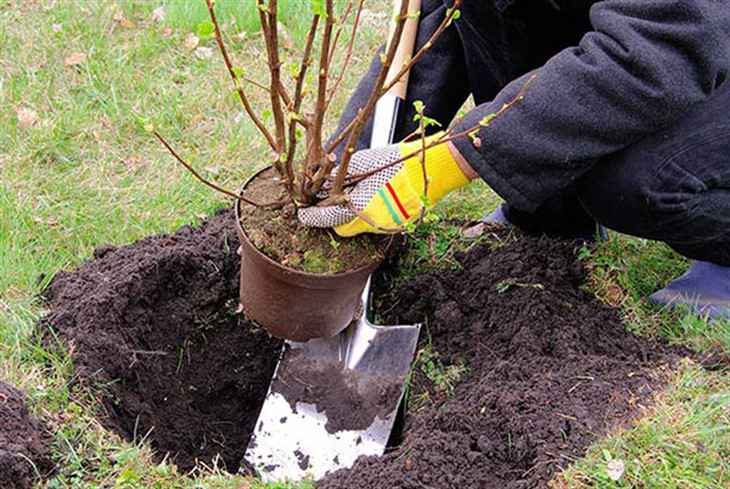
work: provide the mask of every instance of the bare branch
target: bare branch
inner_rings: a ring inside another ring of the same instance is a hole
[[[296,121],[290,121],[289,128],[289,145],[286,163],[287,168],[292,168],[292,174],[297,143],[296,126],[297,121],[309,128],[311,124],[301,119],[300,113],[303,100],[303,90],[306,74],[310,63],[313,46],[320,18],[319,15],[315,15],[313,19],[306,39],[304,51],[296,80],[296,86],[294,94],[294,101],[290,109],[297,119]],[[308,171],[308,166],[305,162],[300,180],[300,191],[299,199],[305,200],[305,188]]]
[[[355,119],[356,121],[349,135],[335,181],[333,189],[333,193],[336,195],[342,192],[343,187],[348,170],[350,161],[355,150],[358,141],[366,122],[372,114],[374,110],[387,76],[391,64],[397,52],[404,29],[408,11],[409,4],[409,0],[402,0],[400,10],[397,16],[395,28],[391,39],[387,48],[387,52],[383,58],[381,69],[372,92],[365,106],[359,110]],[[324,178],[328,175],[333,164],[330,164],[324,173]]]
[[[190,172],[194,177],[207,186],[217,191],[235,199],[240,200],[256,207],[265,208],[280,208],[286,201],[279,200],[279,201],[263,204],[257,203],[247,198],[242,195],[226,189],[206,179],[201,175],[177,153],[165,139],[156,131],[153,133],[156,137],[178,162]]]
[[[270,0],[267,7],[262,0],[256,0],[267,53],[270,76],[270,97],[272,113],[276,130],[276,150],[279,157],[284,153],[286,144],[285,135],[286,120],[282,107],[282,98],[280,94],[282,87],[280,76],[281,64],[279,60],[278,27],[277,11],[278,7],[278,0]],[[289,186],[293,180],[293,175],[287,175],[280,162],[278,166],[284,178],[288,180]]]
[[[325,108],[327,93],[327,86],[329,75],[330,61],[329,57],[334,21],[333,0],[325,0],[326,4],[326,15],[325,24],[322,36],[318,78],[318,91],[314,109],[310,143],[308,150],[308,171],[311,171],[323,158],[322,131],[324,122]]]
[[[363,8],[364,0],[359,0],[359,3],[356,12],[355,18],[350,37],[347,46],[344,60],[339,74],[330,92],[328,100],[326,104],[326,109],[328,108],[332,100],[338,92],[341,83],[349,66],[352,56],[354,44],[359,27]],[[331,152],[333,149],[328,148],[327,152]],[[336,147],[337,143],[333,146]]]
[[[213,0],[206,0],[207,5],[210,17],[214,27],[216,41],[236,90],[245,110],[256,126],[266,139],[273,150],[276,151],[276,144],[273,137],[255,113],[244,91],[240,80],[234,68],[224,43],[221,32],[214,9]]]
[[[482,128],[487,127],[524,99],[525,93],[533,81],[537,78],[537,74],[533,74],[523,85],[516,96],[508,102],[502,105],[498,111],[490,116],[488,122],[484,123],[480,121],[480,123],[476,125],[454,134],[451,130],[446,131],[440,138],[426,145],[420,149],[387,164],[360,174],[348,175],[347,178],[346,186],[352,186],[369,177],[384,170],[401,163],[417,155],[422,152],[438,145],[447,143],[467,136]]]
[[[422,173],[422,177],[424,182],[423,187],[423,202],[418,220],[419,226],[426,214],[427,209],[425,203],[428,199],[429,182],[426,165],[426,131],[423,106],[419,111],[420,118],[419,119],[419,126],[421,149],[419,156]]]
[[[397,84],[405,74],[409,72],[412,67],[431,49],[436,41],[453,21],[457,11],[461,4],[461,0],[454,0],[452,7],[447,10],[447,14],[429,39],[408,62],[403,65],[400,70],[382,89],[380,94],[381,96],[388,92],[391,88]]]
[[[334,38],[332,42],[328,57],[330,61],[334,59],[335,54],[337,47],[339,43],[339,39],[343,30],[345,22],[349,16],[352,9],[353,0],[349,0],[345,7],[342,14],[337,21],[339,25],[336,31]]]

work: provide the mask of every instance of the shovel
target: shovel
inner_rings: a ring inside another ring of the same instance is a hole
[[[314,339],[304,343],[286,342],[244,457],[244,469],[252,469],[265,481],[295,481],[307,478],[317,480],[336,470],[351,467],[360,456],[379,456],[384,454],[405,389],[420,331],[420,325],[376,326],[368,320],[371,290],[369,281],[363,292],[361,313],[346,330],[334,337]],[[407,75],[379,100],[375,111],[371,147],[381,147],[392,143],[398,111],[404,100],[408,82]],[[391,80],[413,53],[418,26],[416,16],[411,16],[405,24],[400,44],[388,76]],[[419,11],[421,0],[409,0],[409,15]],[[397,10],[402,1],[394,0]]]

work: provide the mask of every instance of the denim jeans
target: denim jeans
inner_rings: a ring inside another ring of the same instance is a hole
[[[509,207],[509,218],[517,225],[530,231],[561,234],[588,227],[597,221],[614,230],[644,238],[663,241],[686,257],[730,266],[730,90],[725,84],[709,101],[697,106],[672,127],[665,128],[619,152],[600,159],[576,175],[572,182],[546,201],[536,211],[528,213]],[[545,0],[518,1],[480,0],[463,2],[461,19],[450,27],[427,54],[412,70],[406,104],[399,118],[396,139],[402,139],[414,129],[412,103],[418,99],[425,103],[427,114],[447,126],[469,95],[478,104],[490,101],[510,81],[543,64],[560,50],[576,45],[582,36],[591,29],[588,14],[591,1]],[[445,8],[443,0],[424,0],[417,44],[422,46],[443,18]],[[338,127],[344,127],[367,97],[379,67],[377,55],[352,97]],[[360,149],[368,146],[370,127],[360,140]]]

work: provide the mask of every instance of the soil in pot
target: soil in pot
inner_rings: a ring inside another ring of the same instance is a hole
[[[7,489],[30,489],[38,479],[48,476],[53,471],[53,464],[50,453],[51,436],[43,422],[30,415],[26,403],[25,395],[20,391],[0,381],[0,487]]]
[[[463,270],[424,274],[391,292],[383,301],[394,305],[390,325],[427,320],[421,355],[431,352],[429,361],[417,363],[410,399],[428,399],[412,410],[402,444],[383,457],[361,458],[352,469],[339,471],[320,482],[317,489],[365,487],[372,489],[472,488],[491,489],[544,488],[559,469],[583,454],[588,446],[612,428],[628,422],[662,385],[664,374],[685,352],[627,333],[617,311],[602,304],[584,289],[585,271],[575,256],[573,243],[526,237],[515,239],[506,234],[497,234],[493,247],[481,246],[459,258]],[[442,372],[462,372],[451,395],[434,383]]]
[[[44,293],[51,311],[43,321],[44,328],[52,328],[71,351],[77,377],[86,385],[100,391],[105,412],[100,414],[105,425],[130,440],[147,437],[160,460],[166,455],[183,470],[191,469],[198,460],[210,464],[219,456],[219,465],[235,472],[238,468],[264,399],[282,344],[236,314],[240,261],[235,252],[238,246],[233,211],[222,211],[198,228],[186,226],[174,234],[151,237],[129,246],[98,248],[93,259],[71,272],[59,272]]]
[[[296,209],[293,204],[287,204],[279,209],[254,206],[241,202],[241,224],[248,237],[257,249],[276,262],[293,269],[310,273],[323,274],[333,274],[355,270],[379,262],[382,258],[389,238],[371,234],[350,238],[341,238],[333,230],[312,228],[301,225],[297,218]],[[260,173],[248,183],[243,196],[257,203],[270,203],[283,197],[283,190],[276,171],[270,168]]]

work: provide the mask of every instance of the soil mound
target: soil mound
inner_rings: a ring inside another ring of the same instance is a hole
[[[30,415],[25,403],[25,397],[22,392],[0,381],[0,487],[10,489],[22,489],[31,488],[38,477],[46,477],[53,469],[53,465],[50,455],[51,436],[42,422]]]
[[[661,381],[660,369],[678,358],[680,353],[626,332],[616,311],[603,305],[581,287],[586,276],[571,243],[527,236],[514,240],[502,234],[493,247],[481,246],[458,258],[464,270],[421,275],[392,294],[391,304],[397,302],[398,315],[389,319],[388,324],[409,324],[426,320],[426,338],[446,366],[465,364],[470,372],[449,397],[433,395],[431,403],[412,416],[402,445],[382,458],[361,458],[352,469],[336,472],[318,484],[319,489],[352,488],[482,488],[516,489],[545,487],[557,470],[583,454],[587,446],[612,427],[628,421],[642,402],[648,401]]]
[[[74,271],[57,273],[44,295],[51,309],[43,323],[54,330],[70,348],[78,378],[87,385],[101,391],[106,412],[102,417],[105,424],[129,440],[147,436],[160,458],[168,455],[182,470],[190,470],[197,460],[209,464],[217,458],[229,471],[237,470],[257,418],[282,344],[234,313],[238,303],[239,258],[236,253],[239,243],[235,232],[233,212],[226,210],[220,212],[198,228],[186,226],[174,234],[151,237],[124,248],[105,247],[95,250],[95,258]]]

